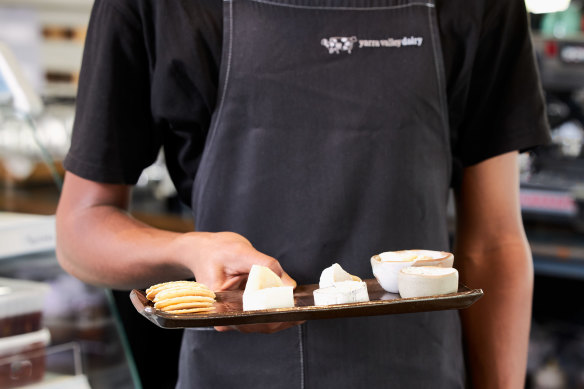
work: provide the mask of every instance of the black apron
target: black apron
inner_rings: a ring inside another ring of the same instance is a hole
[[[443,64],[433,0],[233,0],[224,2],[224,36],[218,104],[195,181],[192,201],[197,231],[234,231],[248,238],[257,249],[278,259],[286,271],[300,284],[317,283],[321,271],[335,262],[362,278],[373,278],[369,258],[382,251],[409,249],[449,250],[446,213],[451,162]],[[185,331],[181,354],[179,388],[359,388],[372,386],[398,388],[456,388],[465,386],[459,317],[456,311],[428,313],[315,321],[271,335],[216,332],[210,329]]]

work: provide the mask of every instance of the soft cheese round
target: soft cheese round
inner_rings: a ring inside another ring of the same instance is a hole
[[[447,268],[432,266],[423,266],[419,267],[410,267],[401,269],[398,276],[398,291],[402,298],[409,298],[422,297],[454,293],[458,290],[458,282],[459,278],[457,269],[451,268]]]
[[[369,301],[369,297],[366,283],[361,281],[339,281],[341,282],[336,282],[331,286],[317,289],[313,291],[314,301],[314,305],[329,305],[362,302]]]

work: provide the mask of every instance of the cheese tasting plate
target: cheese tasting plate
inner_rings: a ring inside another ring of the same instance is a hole
[[[152,302],[147,299],[144,291],[135,289],[131,291],[130,298],[136,310],[150,321],[162,328],[184,328],[218,326],[294,321],[364,316],[369,316],[418,312],[459,309],[467,308],[484,295],[482,289],[471,289],[460,283],[457,293],[417,298],[401,298],[400,295],[386,292],[375,279],[366,279],[370,301],[364,302],[319,306],[314,305],[313,291],[318,288],[318,284],[300,285],[294,290],[295,307],[250,311],[242,311],[242,290],[216,292],[215,311],[187,314],[172,314],[155,309]]]

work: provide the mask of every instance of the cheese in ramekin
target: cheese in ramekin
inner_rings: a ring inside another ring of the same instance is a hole
[[[452,267],[454,259],[453,254],[441,251],[423,250],[403,250],[399,251],[391,251],[385,252],[375,255],[371,258],[371,264],[373,273],[377,280],[384,290],[391,293],[398,293],[398,275],[400,270],[407,267],[416,266],[434,266],[447,268]]]
[[[458,282],[459,278],[457,269],[451,268],[447,268],[431,266],[421,266],[419,267],[412,267],[401,269],[398,276],[398,287],[400,296],[404,298],[411,298],[422,297],[454,293],[458,291]]]

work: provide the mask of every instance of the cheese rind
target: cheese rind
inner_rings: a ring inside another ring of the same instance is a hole
[[[294,307],[293,286],[279,286],[277,287],[270,287],[258,290],[244,291],[243,296],[243,310],[247,311],[250,310],[259,310],[277,308],[287,308]]]
[[[459,278],[458,271],[453,268],[446,268],[431,266],[423,266],[421,267],[412,267],[401,269],[398,278],[398,287],[400,296],[404,298],[409,298],[422,297],[454,293],[458,290],[458,282]]]
[[[366,283],[361,281],[354,281],[350,280],[346,281],[335,282],[332,286],[316,289],[313,293],[315,305],[329,305],[362,302],[370,301],[367,289]]]

